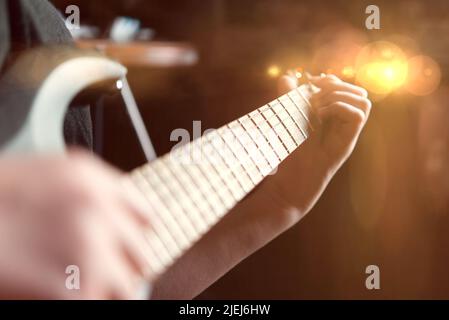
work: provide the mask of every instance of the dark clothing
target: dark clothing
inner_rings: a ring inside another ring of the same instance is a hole
[[[0,0],[0,70],[4,71],[9,66],[14,63],[14,59],[23,51],[37,46],[48,45],[71,44],[72,40],[70,33],[65,26],[63,19],[52,5],[46,0]],[[64,133],[67,143],[88,147],[92,147],[92,128],[89,107],[78,107],[72,108],[68,111],[64,125]]]

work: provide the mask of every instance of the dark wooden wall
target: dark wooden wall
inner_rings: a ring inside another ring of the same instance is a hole
[[[325,298],[449,298],[449,246],[448,187],[449,134],[447,130],[449,118],[447,84],[443,81],[443,89],[431,98],[416,98],[406,94],[392,96],[374,106],[372,118],[353,157],[337,176],[315,209],[300,224],[242,263],[203,294],[200,298],[284,298],[288,299]],[[313,48],[310,40],[322,27],[345,25],[362,30],[365,17],[363,13],[369,1],[276,1],[268,0],[122,1],[53,1],[61,8],[67,3],[79,3],[83,20],[106,29],[115,15],[128,15],[142,19],[145,25],[156,28],[159,40],[186,40],[197,46],[201,54],[201,62],[197,67],[168,70],[131,70],[130,79],[158,150],[162,154],[174,145],[169,140],[170,131],[177,128],[191,129],[193,120],[202,120],[204,128],[217,127],[266,102],[276,94],[275,82],[265,76],[266,67],[273,62],[288,66],[304,63],[301,57],[308,55]],[[445,18],[449,12],[447,1],[384,1],[376,1],[382,9],[382,31],[365,32],[369,39],[381,39],[394,33],[403,33],[415,38],[423,51],[437,59],[446,75],[449,61],[449,27]],[[106,112],[106,158],[126,171],[144,162],[124,113],[117,108],[117,101],[110,103],[114,106]],[[371,264],[380,265],[382,291],[372,292],[365,290],[365,267]]]

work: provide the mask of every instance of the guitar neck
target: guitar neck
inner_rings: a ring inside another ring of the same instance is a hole
[[[161,158],[133,171],[130,176],[135,185],[141,190],[148,200],[154,214],[152,222],[152,230],[146,234],[149,245],[148,259],[152,274],[157,276],[162,273],[218,222],[227,213],[265,178],[269,175],[293,152],[306,140],[313,129],[310,121],[311,109],[309,98],[313,89],[308,85],[304,85],[282,96],[270,103],[217,130],[212,131],[191,143],[178,148]]]

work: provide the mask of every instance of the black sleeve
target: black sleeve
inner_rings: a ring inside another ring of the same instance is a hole
[[[14,62],[15,57],[25,50],[44,45],[71,44],[73,42],[70,33],[66,28],[63,20],[51,3],[46,0],[0,0],[0,65],[3,69]],[[83,146],[88,148],[92,148],[92,124],[90,114],[90,108],[87,106],[78,106],[68,111],[64,125],[64,134],[67,144]]]

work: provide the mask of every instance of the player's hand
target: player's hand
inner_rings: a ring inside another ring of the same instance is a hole
[[[330,75],[323,77],[315,77],[311,79],[312,83],[319,88],[320,92],[312,96],[311,101],[315,114],[322,123],[298,151],[293,154],[280,168],[278,173],[271,179],[276,186],[277,192],[285,200],[287,204],[299,209],[302,215],[307,213],[319,198],[331,179],[353,152],[360,135],[368,119],[372,105],[368,97],[368,92],[362,88],[342,81],[335,76]],[[289,77],[284,77],[281,81],[282,94],[296,88],[296,81]]]
[[[123,185],[123,175],[88,155],[77,151],[67,156],[40,158],[14,158],[0,160],[0,299],[134,299],[148,269],[147,261],[143,253],[146,245],[142,231],[151,227],[146,201],[138,191]],[[66,286],[66,267],[74,265],[79,268],[80,290],[69,290]]]

